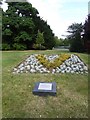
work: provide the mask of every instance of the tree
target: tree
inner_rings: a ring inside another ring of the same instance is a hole
[[[57,47],[63,45],[63,39],[60,38],[60,39],[56,36],[54,37],[55,41],[55,47]]]
[[[55,45],[54,35],[50,27],[47,23],[47,21],[45,21],[41,18],[40,20],[40,17],[37,17],[33,19],[33,20],[35,24],[35,30],[37,34],[38,29],[42,32],[43,32],[44,41],[45,41],[43,45],[44,45],[46,49],[52,49]]]
[[[57,36],[54,37],[55,41],[55,47],[59,46],[60,45],[60,41]]]
[[[85,20],[84,29],[84,35],[83,36],[84,40],[84,44],[86,52],[89,52],[90,54],[90,14],[89,14],[87,19]]]
[[[1,16],[2,7],[1,9],[2,2],[0,0],[0,51],[2,48],[2,40],[1,42],[2,36],[2,14]]]
[[[27,49],[33,49],[33,46],[36,42],[36,38],[39,30],[43,33],[44,41],[43,45],[44,45],[46,49],[52,49],[52,48],[54,45],[54,35],[50,27],[47,23],[47,22],[42,19],[38,14],[39,14],[37,9],[31,6],[33,5],[27,2],[8,2],[8,9],[5,13],[3,10],[2,15],[2,38],[3,38],[2,42],[4,47],[3,48],[4,51],[5,47],[8,49],[18,49],[22,50]]]
[[[68,38],[70,41],[70,51],[73,52],[84,52],[83,38],[82,40],[81,35],[81,34],[83,31],[83,27],[82,23],[78,24],[79,23],[75,23],[73,24],[68,27],[68,32],[71,34],[67,36],[69,37]]]
[[[36,40],[36,44],[39,45],[40,50],[44,42],[43,32],[42,34],[38,29],[38,32]]]
[[[32,7],[32,5],[26,2],[23,3],[19,2],[12,2],[8,3],[9,7],[8,5],[8,10],[5,12],[3,12],[3,30],[2,28],[3,36],[3,44],[7,44],[6,43],[10,45],[10,49],[29,49],[31,48],[34,34],[34,28],[35,26],[31,16],[37,15],[38,13],[36,9]],[[16,46],[21,45],[21,48],[20,46],[18,47]],[[33,11],[34,9],[34,13]]]

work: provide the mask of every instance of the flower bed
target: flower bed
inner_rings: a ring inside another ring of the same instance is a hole
[[[84,74],[82,73],[88,73],[88,69],[86,65],[83,62],[78,56],[73,54],[71,55],[66,54],[56,55],[51,55],[47,56],[49,55],[39,54],[33,54],[35,55],[30,55],[26,60],[13,69],[13,73],[24,73],[22,72],[29,73],[27,72],[34,73],[54,73],[52,74],[57,73],[80,73]]]
[[[52,69],[55,69],[56,67],[59,67],[64,61],[70,57],[70,55],[64,54],[64,55],[52,55],[52,56],[47,57],[46,55],[41,55],[40,53],[39,55],[36,56],[37,59],[38,59],[38,60],[43,66],[46,67],[47,69],[52,70]],[[55,59],[54,59],[55,58]],[[54,60],[53,59],[54,59]]]

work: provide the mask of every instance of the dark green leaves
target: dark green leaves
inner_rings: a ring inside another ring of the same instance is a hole
[[[70,51],[73,52],[83,52],[84,51],[83,40],[81,37],[81,34],[83,30],[83,26],[82,23],[78,24],[79,23],[74,23],[68,27],[68,33],[69,31],[70,35],[68,35],[68,38],[72,41],[69,43],[71,43],[70,47]]]
[[[33,5],[27,2],[8,2],[8,10],[5,12],[3,12],[2,19],[3,19],[2,30],[2,39],[3,37],[2,43],[5,44],[3,49],[5,49],[5,47],[6,45],[8,49],[15,49],[19,50],[28,49],[33,49],[33,45],[37,44],[39,45],[44,44],[41,46],[45,49],[46,48],[51,49],[54,45],[54,36],[51,29],[49,25],[47,25],[47,22],[46,22],[39,17],[41,16],[38,16],[38,10],[35,8],[31,6]],[[42,31],[41,32],[40,35],[38,34],[38,30]],[[38,35],[38,40],[36,40],[36,39]],[[9,48],[8,46],[9,43]]]

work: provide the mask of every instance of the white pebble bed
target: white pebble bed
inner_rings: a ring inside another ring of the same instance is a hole
[[[88,73],[88,68],[79,57],[73,54],[72,54],[70,58],[63,62],[60,66],[55,68],[56,69],[52,69],[52,71],[50,71],[41,64],[40,63],[36,57],[38,54],[35,54],[31,55],[23,62],[13,69],[13,73],[53,73],[51,74],[58,73],[75,73],[79,74],[79,73],[83,74],[84,73]],[[51,55],[49,56],[45,55],[46,59],[50,60],[49,61],[49,62],[54,60],[59,56],[57,55]]]

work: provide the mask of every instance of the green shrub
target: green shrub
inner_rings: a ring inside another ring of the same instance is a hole
[[[11,49],[9,44],[5,43],[3,43],[2,46],[2,50],[10,50]]]
[[[81,51],[81,53],[85,51],[84,46],[81,40],[82,39],[73,39],[70,45],[69,51],[72,52],[76,52],[80,53]]]
[[[38,44],[34,44],[33,47],[35,50],[45,50],[46,49],[45,46]]]
[[[18,44],[19,43],[14,43],[13,46],[14,49],[17,50],[25,50],[27,48],[26,45]]]

